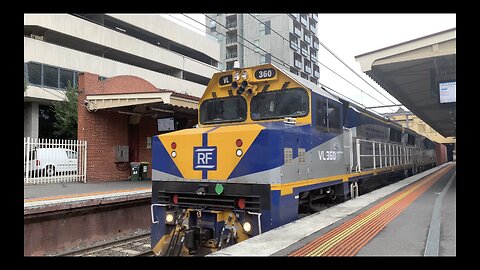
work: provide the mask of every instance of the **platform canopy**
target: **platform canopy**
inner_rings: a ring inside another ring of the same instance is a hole
[[[406,107],[444,137],[456,137],[456,28],[448,30],[412,40],[367,53],[356,56],[356,60],[360,63],[362,71],[368,75]]]
[[[136,105],[150,104],[159,103],[191,109],[197,109],[198,105],[198,100],[186,97],[170,92],[162,92],[158,93],[137,93],[115,94],[93,95],[86,95],[87,107],[90,111],[95,111],[100,109],[115,108]]]

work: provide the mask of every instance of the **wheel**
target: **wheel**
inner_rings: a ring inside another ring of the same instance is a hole
[[[45,170],[45,176],[49,177],[50,176],[55,176],[55,167],[52,165],[48,165]]]

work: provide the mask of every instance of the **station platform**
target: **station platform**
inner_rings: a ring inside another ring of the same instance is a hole
[[[450,162],[360,196],[267,232],[211,254],[207,256],[298,256],[302,257],[329,256],[456,256],[456,163]]]
[[[24,185],[24,214],[30,214],[56,210],[61,210],[110,203],[147,198],[151,198],[151,181],[112,181],[110,182],[103,182],[85,183],[81,182],[57,183],[30,185]]]

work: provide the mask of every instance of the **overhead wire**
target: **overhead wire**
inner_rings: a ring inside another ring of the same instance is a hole
[[[242,36],[237,33],[236,36],[240,37],[242,39],[250,44],[266,53],[271,55],[271,57],[276,59],[284,66],[289,68],[291,66],[282,60],[271,53],[256,45],[250,41],[246,39]],[[229,30],[230,29],[220,23],[216,20],[212,18],[204,13],[203,13],[206,17],[213,21],[214,21],[219,25],[221,26],[227,30]],[[242,43],[243,46],[246,46],[244,45],[246,44]]]
[[[182,13],[182,15],[206,27],[207,27],[206,25]],[[262,54],[254,49],[253,49],[249,47],[244,44],[242,44],[244,47],[254,52],[260,54],[258,55],[262,55]],[[276,60],[271,59],[271,61],[281,65],[286,65],[286,63],[282,61],[283,62],[274,61]],[[219,32],[216,33],[226,38],[227,39],[228,37],[226,35]],[[255,45],[254,46],[256,47],[260,49],[261,49],[261,48]],[[263,51],[267,52],[266,51],[262,49]]]
[[[354,70],[349,66],[332,51],[324,44],[319,40],[318,39],[319,44],[323,47],[339,61],[344,65],[351,71],[370,86],[370,87],[394,104],[396,104],[386,96],[367,81],[362,77]],[[369,94],[364,91],[342,76],[321,62],[317,59],[318,63],[323,66],[336,75],[356,88],[362,92],[360,93],[364,93],[371,98],[383,105],[387,105],[386,104],[373,97]],[[279,36],[283,39],[287,41],[290,41],[269,26],[266,25],[266,24],[250,13],[248,13],[251,17],[255,19],[266,27],[267,27],[273,32]],[[362,104],[362,106],[366,107],[366,106]],[[334,91],[337,93],[339,92]]]

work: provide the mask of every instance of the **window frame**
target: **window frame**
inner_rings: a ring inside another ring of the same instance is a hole
[[[308,92],[306,89],[298,87],[299,88],[291,88],[283,90],[277,89],[279,90],[275,90],[264,92],[259,93],[250,100],[250,119],[253,121],[262,121],[266,120],[283,119],[286,117],[292,117],[294,118],[303,117],[307,116],[310,112],[310,104]],[[285,115],[279,116],[265,117],[261,117],[255,118],[251,115],[253,114],[252,105],[253,100],[262,96],[263,95],[267,95],[280,92],[285,92],[300,91],[304,93],[306,98],[306,108],[305,113],[298,115]]]
[[[235,96],[230,96],[218,98],[213,98],[204,100],[200,105],[199,108],[199,120],[200,124],[204,125],[219,124],[226,123],[243,122],[246,120],[248,112],[248,108],[246,99],[242,96],[241,95],[237,95]],[[202,111],[206,111],[206,107],[205,110],[202,110],[203,106],[207,106],[207,103],[214,101],[226,100],[229,99],[238,99],[242,100],[243,104],[245,107],[245,112],[241,119],[233,120],[225,120],[213,121],[215,120],[203,122],[202,119],[202,115],[203,115]]]

